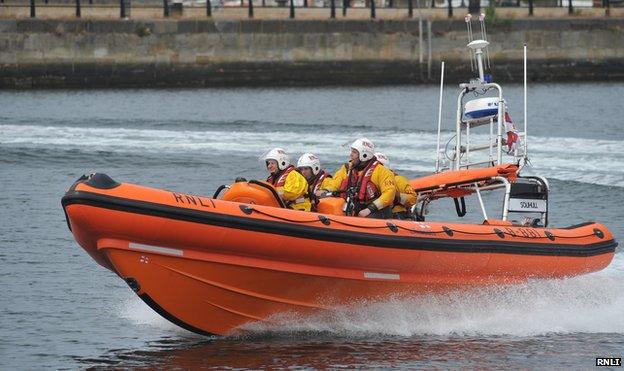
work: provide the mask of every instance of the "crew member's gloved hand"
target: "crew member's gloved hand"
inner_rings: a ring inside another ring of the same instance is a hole
[[[378,211],[378,209],[374,203],[372,203],[368,205],[368,207],[362,210],[358,213],[358,216],[362,217],[366,217],[370,215],[373,211],[374,212]]]
[[[358,213],[358,216],[362,217],[366,217],[371,214],[371,210],[367,208],[366,208],[362,210]]]
[[[245,178],[241,177],[237,177],[235,180],[236,183],[241,182],[247,182],[247,180]]]

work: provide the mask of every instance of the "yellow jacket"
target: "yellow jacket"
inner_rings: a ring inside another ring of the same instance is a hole
[[[379,209],[393,205],[396,191],[396,186],[393,173],[381,164],[375,168],[371,177],[371,181],[379,190],[381,194],[379,197],[372,202]],[[333,178],[327,178],[322,184],[322,188],[333,192],[338,191],[343,180],[347,178],[347,169],[345,165],[342,165],[340,169],[334,174]],[[363,170],[361,170],[357,175],[362,176]]]
[[[308,189],[308,184],[306,179],[300,173],[293,169],[286,178],[284,185],[280,187],[276,187],[277,192],[286,203],[290,202],[289,207],[296,210],[309,211],[311,210],[311,201],[306,197]]]
[[[319,190],[323,190],[334,191],[333,189],[333,185],[335,182],[333,178],[329,176],[324,179],[319,187]],[[339,188],[340,184],[339,182],[336,189]]]
[[[410,209],[417,201],[417,194],[411,186],[406,178],[395,173],[394,178],[396,186],[396,193],[394,201],[393,213],[403,212]]]

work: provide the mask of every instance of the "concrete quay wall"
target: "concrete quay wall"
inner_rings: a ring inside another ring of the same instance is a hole
[[[198,19],[110,20],[79,20],[1,19],[0,24],[0,88],[63,88],[251,86],[393,84],[432,83],[439,79],[440,61],[445,60],[447,81],[465,80],[472,75],[465,46],[467,41],[464,22],[460,20],[436,20],[420,24],[417,19],[387,20],[220,20]],[[530,19],[496,20],[488,26],[492,72],[496,81],[522,81],[522,44],[528,44],[530,79],[538,81],[624,80],[624,18],[596,19],[567,19]]]

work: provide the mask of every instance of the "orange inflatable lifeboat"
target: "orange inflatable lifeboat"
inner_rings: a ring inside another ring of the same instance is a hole
[[[343,200],[331,197],[320,200],[317,213],[286,209],[273,188],[266,183],[253,181],[221,186],[211,198],[156,189],[118,182],[101,173],[83,177],[73,184],[62,199],[68,225],[78,243],[101,265],[117,274],[152,308],[166,318],[184,328],[202,334],[230,334],[249,322],[271,320],[280,313],[306,314],[317,311],[333,310],[358,301],[459,290],[487,285],[519,283],[531,278],[546,279],[567,277],[601,270],[612,261],[617,244],[609,230],[602,224],[590,222],[564,228],[548,227],[548,182],[540,176],[519,176],[520,164],[528,164],[527,121],[522,132],[518,132],[510,119],[500,86],[484,76],[482,51],[489,43],[484,40],[472,40],[472,29],[468,20],[470,58],[478,60],[479,76],[460,86],[454,134],[444,145],[442,139],[440,103],[435,174],[410,181],[420,201],[410,210],[416,220],[383,220],[343,216]],[[424,221],[428,203],[442,198],[452,198],[459,218],[467,213],[464,197],[477,195],[485,222],[478,224]],[[488,218],[481,191],[504,190],[501,219]],[[510,215],[521,215],[522,221],[512,223]],[[476,130],[487,130],[483,135],[473,135]],[[464,100],[480,96],[472,103]],[[486,35],[481,18],[482,36]]]
[[[221,199],[173,192],[117,182],[102,173],[83,177],[73,184],[62,199],[68,225],[76,240],[98,263],[121,277],[150,307],[177,325],[200,334],[229,334],[251,321],[270,321],[273,315],[286,312],[301,314],[333,309],[360,300],[381,300],[390,296],[443,292],[486,285],[522,282],[530,278],[561,278],[600,270],[611,262],[617,243],[604,225],[591,222],[560,229],[517,225],[505,220],[489,220],[482,224],[470,224],[357,218],[341,215],[343,199],[329,198],[321,200],[318,213],[285,209],[270,186],[261,182],[239,182],[229,187]],[[462,187],[444,182],[444,175],[438,180],[414,180],[411,184],[425,184],[430,196]],[[495,169],[492,174],[468,173],[462,184],[480,184],[484,187],[503,173]],[[463,188],[454,198],[469,193],[471,189]]]

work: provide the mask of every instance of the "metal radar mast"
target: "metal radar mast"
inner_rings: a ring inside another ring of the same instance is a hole
[[[479,33],[473,33],[473,18],[470,14],[465,17],[468,39],[467,46],[472,74],[477,75],[466,83],[459,84],[455,125],[455,134],[443,144],[441,140],[441,120],[444,79],[444,61],[441,65],[441,72],[435,173],[502,166],[509,164],[518,165],[517,176],[510,180],[505,177],[497,176],[462,186],[462,190],[476,193],[485,219],[487,215],[481,194],[483,190],[505,189],[503,204],[502,220],[507,221],[509,213],[538,214],[539,218],[535,219],[526,216],[523,225],[548,225],[548,195],[549,185],[545,178],[537,176],[520,176],[520,171],[529,163],[527,141],[527,49],[524,43],[524,114],[523,131],[518,131],[509,114],[501,86],[493,81],[491,75],[487,73],[491,68],[484,14],[478,16]],[[458,216],[462,216],[457,198],[454,197]],[[524,205],[534,205],[529,210]],[[463,197],[459,197],[461,201],[463,206]]]
[[[444,72],[444,62],[442,62],[442,69],[440,91],[440,102],[438,116],[438,136],[436,166],[436,172],[447,170],[456,170],[500,165],[504,163],[518,163],[521,167],[528,163],[526,105],[526,43],[524,47],[524,131],[518,132],[509,116],[502,88],[499,84],[493,82],[491,75],[487,73],[491,67],[485,21],[485,16],[482,12],[477,19],[480,29],[478,33],[473,33],[473,17],[469,14],[465,17],[468,39],[467,47],[469,54],[471,71],[477,75],[467,83],[459,83],[460,91],[457,100],[457,107],[455,127],[455,136],[448,141],[441,151],[441,117],[442,95]],[[474,135],[475,129],[479,127],[489,128],[489,136],[486,132],[487,141],[483,141],[484,135]],[[506,137],[511,129],[516,137],[513,147],[508,145],[510,141]],[[474,153],[486,151],[487,156],[478,156]],[[481,141],[475,144],[475,138]],[[455,138],[454,146],[450,145]],[[471,139],[471,130],[473,135]]]

